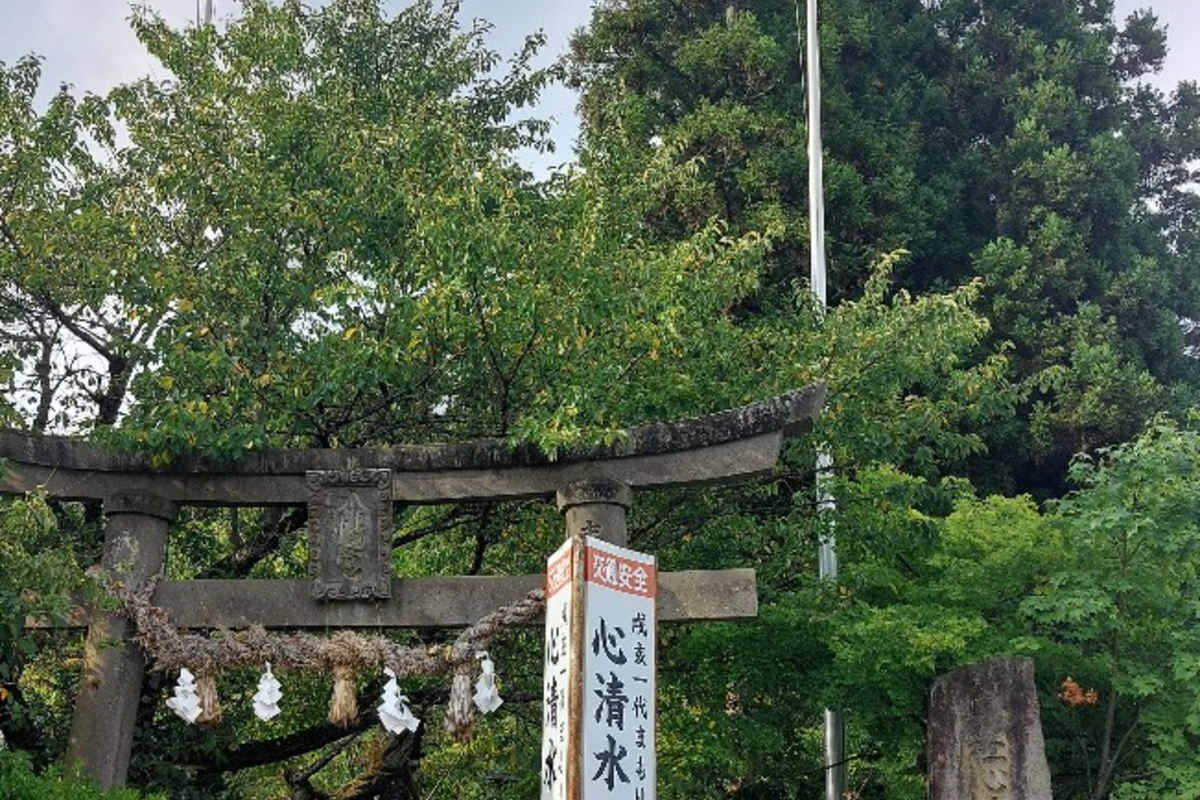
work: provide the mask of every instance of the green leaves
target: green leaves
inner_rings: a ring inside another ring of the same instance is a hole
[[[1186,86],[1171,100],[1128,81],[1155,65],[1163,35],[1150,15],[1134,15],[1121,30],[1106,7],[1057,1],[993,9],[973,0],[931,4],[842,2],[822,10],[822,79],[830,296],[835,306],[869,293],[872,265],[882,253],[903,249],[911,254],[894,272],[897,283],[918,294],[983,279],[978,308],[992,323],[973,359],[1004,351],[1017,389],[1006,398],[1010,420],[991,419],[979,440],[991,452],[972,456],[972,471],[993,485],[1050,495],[1063,490],[1058,477],[1075,451],[1113,444],[1134,435],[1156,410],[1184,408],[1197,364],[1184,356],[1181,321],[1197,317],[1193,235],[1188,233],[1195,193],[1183,187],[1185,165],[1195,159],[1195,98]],[[642,0],[604,5],[574,43],[571,74],[583,91],[586,164],[617,148],[645,148],[648,140],[679,148],[697,167],[645,222],[661,237],[674,237],[714,215],[727,220],[734,231],[774,226],[760,285],[745,305],[765,313],[784,307],[805,274],[808,247],[803,84],[793,6],[758,3],[728,5]]]
[[[1080,488],[1056,504],[1056,522],[1063,531],[1067,559],[1047,576],[1044,586],[1021,603],[1021,611],[1047,638],[1089,655],[1087,670],[1104,681],[1099,688],[1102,703],[1114,709],[1113,723],[1091,726],[1086,735],[1103,748],[1092,796],[1139,797],[1145,792],[1176,796],[1192,784],[1189,752],[1194,752],[1198,730],[1188,717],[1198,700],[1190,676],[1200,644],[1195,627],[1197,557],[1200,533],[1197,523],[1197,481],[1200,477],[1200,442],[1195,431],[1161,420],[1143,435],[1094,459],[1077,459],[1072,468],[1072,478]]]
[[[12,800],[143,800],[153,800],[164,795],[145,795],[133,789],[101,790],[85,779],[63,775],[59,769],[36,770],[27,755],[14,752],[0,752],[0,778],[5,788],[6,797]]]
[[[1064,767],[1067,792],[1132,796],[1187,794],[1200,719],[1194,683],[1200,644],[1177,620],[1196,621],[1195,441],[1173,425],[1101,455],[1098,448],[1131,435],[1195,376],[1178,323],[1196,316],[1195,235],[1186,163],[1197,154],[1195,87],[1166,98],[1121,83],[1156,59],[1156,29],[1143,18],[1119,34],[1100,6],[1053,1],[984,8],[976,1],[830,4],[824,19],[832,307],[816,309],[808,291],[803,112],[793,5],[636,1],[601,4],[570,65],[587,121],[579,168],[536,181],[514,160],[517,147],[543,146],[544,123],[512,120],[558,70],[531,68],[538,36],[504,62],[452,10],[418,2],[392,17],[378,0],[335,0],[318,8],[251,0],[228,25],[175,31],[146,11],[133,25],[173,78],[121,86],[106,99],[57,96],[44,112],[35,110],[36,61],[0,70],[0,177],[11,192],[0,208],[0,374],[16,376],[0,419],[18,419],[28,395],[30,426],[102,427],[110,443],[164,465],[186,453],[233,463],[250,449],[279,446],[351,447],[496,436],[553,454],[580,443],[612,442],[623,427],[735,406],[821,380],[830,401],[813,434],[791,444],[776,483],[638,499],[633,537],[673,567],[758,566],[765,613],[755,625],[670,632],[663,651],[663,795],[803,797],[820,790],[819,712],[831,703],[851,710],[857,785],[886,798],[921,793],[920,708],[935,673],[989,655],[1027,651],[1037,657],[1052,745],[1112,743],[1104,786]],[[544,508],[406,510],[396,520],[403,574],[527,571],[561,538],[558,518]],[[172,570],[295,572],[303,565],[299,518],[248,512],[239,519],[187,518]],[[58,613],[77,576],[59,552],[5,536],[26,588],[0,587],[12,663],[34,646],[18,623],[28,613]],[[815,585],[812,544],[827,530],[812,506],[813,453],[819,441],[833,453],[841,584]],[[1071,467],[1080,489],[1045,512],[1025,497],[976,499],[970,485],[1055,493],[1066,456],[1082,448],[1099,456]],[[498,722],[500,740],[476,751],[509,771],[531,744]],[[1067,674],[1096,689],[1107,713],[1050,700]],[[35,498],[4,525],[58,541]],[[437,748],[430,768],[456,772],[458,751]],[[489,779],[481,769],[455,791],[481,794]]]
[[[507,78],[485,76],[498,59],[480,44],[480,30],[459,31],[450,13],[419,4],[388,20],[377,4],[341,2],[309,14],[295,6],[254,3],[224,31],[173,32],[152,17],[140,17],[138,27],[151,50],[178,71],[175,83],[126,86],[112,96],[133,143],[121,156],[130,169],[145,175],[168,225],[146,244],[159,254],[154,368],[132,382],[135,403],[113,439],[162,461],[196,450],[230,461],[249,448],[286,444],[346,445],[499,436],[534,442],[546,450],[610,436],[619,427],[739,404],[798,384],[780,371],[790,345],[763,361],[763,333],[734,319],[735,307],[756,289],[767,239],[756,231],[732,235],[723,223],[707,218],[677,242],[656,241],[637,222],[680,177],[674,151],[638,163],[639,178],[605,168],[560,175],[538,185],[512,162],[511,149],[531,143],[531,130],[505,121],[550,75],[528,68],[535,41],[514,57]]]
[[[46,643],[45,633],[26,628],[26,619],[38,619],[54,623],[65,622],[73,603],[82,597],[95,597],[95,587],[86,579],[77,558],[77,546],[63,541],[57,518],[42,494],[22,498],[6,498],[0,505],[0,601],[0,723],[11,733],[37,727],[36,721],[30,721],[19,683],[24,670]]]

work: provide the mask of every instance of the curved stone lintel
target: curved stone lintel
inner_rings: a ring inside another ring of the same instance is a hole
[[[564,487],[557,492],[556,502],[559,511],[564,512],[572,507],[597,504],[614,505],[627,509],[632,505],[632,492],[628,485],[621,482],[605,478],[595,480],[576,482]]]
[[[289,505],[306,503],[305,473],[312,470],[392,469],[394,502],[423,503],[550,496],[569,484],[612,479],[634,488],[708,483],[763,474],[774,468],[783,439],[811,425],[824,401],[824,386],[819,384],[768,401],[687,420],[629,428],[611,445],[568,450],[551,458],[530,446],[512,447],[497,439],[442,445],[414,445],[360,449],[284,449],[252,452],[238,465],[219,464],[199,459],[183,459],[157,470],[144,461],[116,456],[89,443],[62,437],[38,437],[12,431],[0,431],[0,457],[10,462],[0,480],[0,492],[24,492],[42,486],[51,494],[63,498],[93,498],[128,492],[153,494],[179,504],[216,505]]]
[[[107,495],[104,499],[103,510],[106,516],[126,514],[142,515],[152,517],[170,522],[174,521],[178,513],[178,508],[175,503],[158,495],[136,492],[120,492]]]

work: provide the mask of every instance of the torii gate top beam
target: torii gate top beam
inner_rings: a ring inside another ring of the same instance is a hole
[[[158,470],[142,460],[117,457],[90,444],[67,438],[0,431],[0,456],[9,461],[0,481],[0,493],[22,493],[40,488],[61,499],[103,499],[124,493],[144,493],[181,505],[247,506],[302,505],[310,498],[304,477],[308,470],[391,469],[393,503],[414,504],[549,497],[570,483],[612,480],[633,488],[654,488],[745,479],[773,470],[784,438],[809,426],[823,405],[824,387],[819,384],[763,402],[688,420],[630,428],[613,445],[571,449],[552,460],[532,447],[512,447],[497,439],[445,445],[411,445],[365,449],[285,449],[251,452],[236,466],[186,458]]]
[[[204,627],[214,625],[453,625],[465,622],[479,599],[490,605],[542,577],[495,579],[394,579],[389,552],[369,543],[391,543],[387,505],[556,497],[570,536],[594,535],[622,544],[626,534],[626,511],[634,489],[732,481],[769,473],[775,467],[784,438],[811,424],[824,402],[824,386],[817,385],[764,402],[689,420],[627,429],[612,446],[574,449],[550,458],[530,447],[511,447],[495,439],[456,444],[337,450],[273,450],[249,453],[236,465],[184,458],[161,470],[140,459],[120,458],[81,441],[0,430],[0,457],[8,462],[0,477],[0,493],[23,493],[40,488],[58,499],[102,499],[107,520],[103,566],[128,587],[138,590],[163,572],[169,525],[180,505],[310,506],[310,587],[306,598],[300,581],[251,581],[162,584],[159,601],[174,613],[194,611],[193,618],[175,621]],[[78,699],[68,758],[105,787],[123,784],[130,757],[143,672],[142,656],[134,647],[102,648],[99,643],[129,638],[129,622],[112,614],[90,619],[84,681]],[[752,570],[664,575],[663,616],[681,619],[727,619],[755,614],[756,600]],[[327,510],[351,506],[355,498],[364,513],[337,517],[334,525],[322,525]],[[353,575],[340,565],[343,549],[357,566]],[[467,595],[465,603],[420,602]],[[352,603],[325,603],[326,599],[358,599]]]

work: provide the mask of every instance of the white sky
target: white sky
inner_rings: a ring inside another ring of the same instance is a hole
[[[128,27],[129,3],[125,0],[0,0],[0,61],[10,64],[31,51],[44,57],[43,86],[51,90],[66,81],[78,90],[103,93],[116,84],[152,73],[155,68]],[[544,55],[548,60],[564,51],[570,32],[587,23],[593,0],[464,0],[461,12],[464,18],[483,17],[495,24],[493,46],[504,54],[515,52],[526,33],[541,28],[550,39]],[[1150,7],[1168,27],[1168,42],[1171,48],[1165,69],[1156,82],[1168,89],[1181,80],[1200,80],[1200,48],[1190,46],[1200,39],[1200,14],[1196,13],[1198,0],[1116,0],[1117,16],[1123,18],[1134,9]],[[558,153],[543,160],[541,166],[569,161],[571,145],[577,132],[573,94],[560,86],[547,91],[536,113],[555,122],[553,134],[560,147]],[[141,0],[142,4],[158,9],[169,21],[182,25],[196,18],[196,0]],[[235,12],[238,7],[233,0],[217,0],[217,16]],[[389,0],[392,5],[399,8],[405,0]]]

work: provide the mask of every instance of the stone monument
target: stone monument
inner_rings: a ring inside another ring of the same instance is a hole
[[[930,800],[1051,800],[1052,794],[1031,660],[1024,658],[999,658],[953,671],[936,679],[930,694],[927,742]]]

